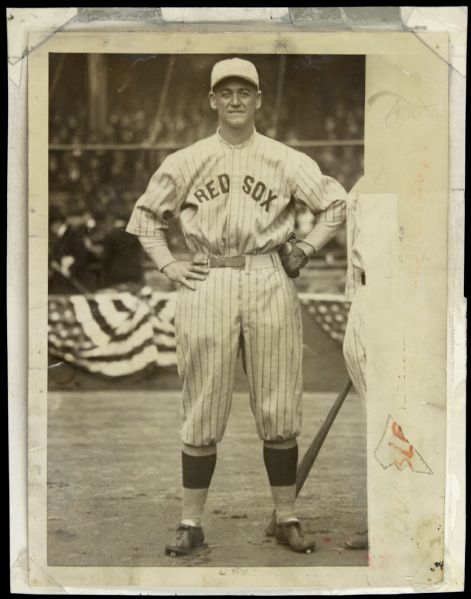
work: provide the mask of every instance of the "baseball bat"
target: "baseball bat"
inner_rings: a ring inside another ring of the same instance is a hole
[[[319,452],[332,425],[340,409],[352,386],[352,382],[349,378],[344,387],[340,392],[321,426],[301,460],[297,469],[296,482],[296,496],[298,496],[313,466]],[[266,530],[267,536],[274,536],[276,524],[276,512],[273,511],[270,522]]]

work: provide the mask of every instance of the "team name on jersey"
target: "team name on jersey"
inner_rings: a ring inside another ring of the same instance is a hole
[[[246,175],[243,180],[243,183],[241,188],[243,192],[268,212],[271,202],[278,197],[266,184],[250,175]],[[207,202],[217,198],[222,194],[229,193],[231,186],[231,182],[228,174],[223,173],[212,179],[203,186],[194,191],[193,195],[197,199],[199,203]]]

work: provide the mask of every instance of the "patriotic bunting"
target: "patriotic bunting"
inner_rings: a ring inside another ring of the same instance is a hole
[[[174,366],[177,362],[174,324],[173,320],[176,296],[174,292],[157,292],[145,287],[136,294],[129,291],[108,291],[89,295],[49,296],[48,340],[49,353],[57,358],[91,372],[113,377],[129,375],[140,371],[150,365],[162,367]],[[339,342],[343,341],[349,306],[340,295],[310,294],[300,294],[301,304],[329,336]]]

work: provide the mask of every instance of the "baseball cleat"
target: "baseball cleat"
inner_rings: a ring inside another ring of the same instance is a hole
[[[357,533],[350,538],[345,541],[345,548],[353,550],[363,550],[368,549],[368,530],[361,532]]]
[[[177,535],[174,543],[166,545],[165,554],[171,557],[176,557],[189,554],[195,548],[204,544],[204,533],[202,528],[185,525],[180,525],[177,529]]]
[[[276,524],[275,539],[281,544],[287,545],[292,550],[298,552],[310,553],[314,551],[316,546],[313,537],[305,537],[299,522],[295,521]]]

